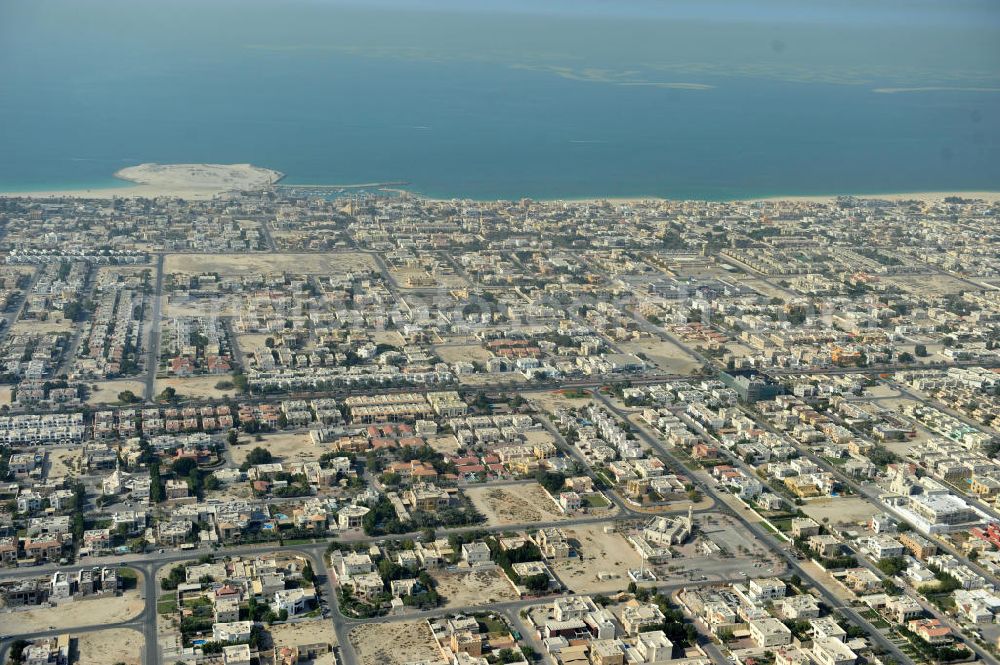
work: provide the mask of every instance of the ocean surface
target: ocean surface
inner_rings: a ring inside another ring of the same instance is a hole
[[[281,170],[289,183],[334,184],[405,181],[412,191],[439,197],[546,198],[656,195],[677,198],[727,199],[777,195],[1000,189],[1000,3],[995,0],[497,0],[368,0],[0,0],[0,192],[111,186],[116,169],[144,162],[246,162]]]

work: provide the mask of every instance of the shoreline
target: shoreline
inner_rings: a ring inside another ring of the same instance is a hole
[[[264,183],[247,181],[237,182],[200,181],[193,170],[217,168],[221,165],[203,164],[163,165],[145,164],[116,171],[114,177],[122,184],[85,188],[0,191],[0,197],[38,199],[70,198],[75,199],[147,198],[166,197],[196,200],[206,200],[227,192],[263,190],[278,185],[287,188],[376,189],[413,196],[432,201],[467,201],[482,202],[519,199],[452,197],[425,195],[399,186],[398,182],[321,185],[301,185],[284,181],[284,173],[245,164],[227,166],[231,168],[273,174],[273,178]],[[524,197],[535,201],[552,203],[565,202],[603,202],[623,204],[654,201],[705,201],[719,203],[787,202],[792,203],[829,203],[842,196],[873,200],[933,202],[952,196],[1000,203],[1000,191],[964,190],[936,190],[932,191],[873,193],[845,193],[806,195],[769,195],[730,199],[672,198],[654,195],[646,196],[599,196],[542,198],[538,197]],[[181,169],[192,169],[187,178],[148,174],[150,169],[166,172]]]
[[[570,203],[604,202],[613,203],[666,202],[705,201],[711,203],[752,203],[756,202],[829,203],[840,197],[850,197],[869,200],[905,201],[911,200],[925,202],[940,201],[947,197],[957,196],[968,199],[979,199],[989,202],[1000,202],[1000,191],[962,190],[943,190],[937,191],[878,193],[843,193],[823,195],[773,195],[743,198],[718,199],[682,198],[671,198],[660,196],[610,196],[549,198],[523,197],[533,201],[553,203],[563,202]],[[508,200],[513,201],[518,199],[473,199],[453,197],[449,198],[443,197],[425,196],[406,190],[390,190],[408,194],[432,201],[445,202],[457,200],[482,201]]]

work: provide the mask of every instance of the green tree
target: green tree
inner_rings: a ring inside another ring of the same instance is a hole
[[[189,457],[182,457],[173,462],[171,469],[177,476],[186,477],[190,475],[198,466],[197,461]]]
[[[268,464],[273,462],[273,456],[268,449],[259,446],[250,451],[246,459],[245,463],[248,467],[263,464]]]

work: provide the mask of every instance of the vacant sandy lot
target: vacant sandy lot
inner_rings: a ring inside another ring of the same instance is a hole
[[[897,286],[904,291],[929,296],[955,294],[966,290],[970,287],[963,282],[948,275],[936,274],[932,275],[900,275],[882,278],[884,281]]]
[[[568,519],[537,483],[531,483],[504,487],[472,487],[464,490],[479,512],[485,515],[490,525],[503,525],[522,524],[543,521],[552,521]]]
[[[74,475],[78,472],[82,454],[81,450],[65,449],[54,449],[49,451],[47,461],[48,469],[46,479],[51,480],[59,478],[63,478],[70,475]]]
[[[82,664],[92,663],[97,664],[125,663],[125,665],[140,665],[142,658],[142,651],[144,644],[143,636],[137,631],[129,629],[111,629],[103,631],[79,634],[77,638],[76,647],[78,655],[78,662]]]
[[[595,403],[594,399],[588,395],[580,398],[565,396],[561,391],[549,391],[547,392],[540,392],[522,393],[523,397],[533,403],[540,409],[549,413],[553,413],[560,408],[572,408],[583,409]]]
[[[459,445],[457,439],[452,435],[440,435],[427,438],[427,444],[436,451],[448,455],[456,454],[459,449]]]
[[[399,332],[392,330],[385,330],[383,331],[376,331],[372,333],[373,341],[377,344],[387,344],[401,348],[407,343],[403,337]]]
[[[68,333],[72,332],[76,324],[71,320],[62,318],[57,315],[53,315],[52,317],[44,321],[40,321],[31,319],[27,320],[20,320],[13,324],[10,329],[12,334]]]
[[[440,653],[429,627],[424,620],[404,622],[395,622],[383,624],[368,624],[360,626],[351,631],[349,639],[357,652],[362,665],[403,665],[410,662],[425,660],[434,662],[440,660]]]
[[[549,562],[557,577],[569,588],[578,593],[612,592],[622,589],[627,581],[627,571],[631,568],[639,568],[641,559],[621,533],[603,533],[603,526],[598,525],[563,530],[579,555],[575,557],[555,560]],[[608,574],[614,576],[602,581],[601,574]]]
[[[255,437],[240,436],[240,444],[231,448],[234,461],[238,465],[243,463],[250,452],[256,447],[268,449],[279,462],[301,462],[318,460],[325,450],[312,444],[307,433],[278,433],[261,435],[263,440],[258,442]]]
[[[90,599],[70,601],[50,608],[40,608],[0,614],[0,622],[7,633],[18,634],[48,630],[51,625],[55,629],[70,629],[85,626],[118,623],[134,618],[144,609],[144,603],[137,591],[130,591],[116,597],[95,597]]]
[[[434,350],[443,362],[449,363],[462,362],[471,362],[475,361],[484,362],[493,356],[490,352],[478,345],[469,344],[471,345],[439,345],[434,347]]]
[[[623,343],[619,345],[625,353],[642,354],[651,362],[655,363],[659,369],[671,373],[686,374],[697,368],[701,367],[701,362],[682,348],[674,343],[655,338],[648,338],[637,341]]]
[[[12,386],[2,386],[0,389],[0,404],[10,404],[12,400],[13,390]]]
[[[461,384],[470,386],[485,385],[491,386],[495,384],[523,384],[527,383],[527,378],[520,372],[497,372],[491,373],[462,374],[458,377]]]
[[[861,497],[835,497],[807,501],[801,509],[810,517],[821,522],[827,518],[831,524],[856,524],[869,521],[873,515],[882,512],[874,505]]]
[[[339,253],[287,254],[270,253],[264,254],[225,255],[199,254],[173,254],[165,256],[164,273],[189,273],[216,272],[225,275],[240,275],[258,273],[287,272],[297,274],[336,274],[376,268],[374,262],[364,253],[337,252]]]
[[[181,397],[219,399],[235,396],[237,392],[235,388],[220,390],[214,387],[221,381],[227,381],[232,382],[232,377],[226,373],[221,375],[212,375],[176,378],[156,379],[154,391],[157,396],[167,387],[173,387]]]
[[[768,297],[793,298],[797,296],[795,292],[788,289],[785,289],[769,280],[758,278],[753,278],[749,279],[739,279],[741,284],[762,294]],[[731,262],[731,265],[735,265],[743,270],[742,264]]]
[[[270,634],[274,646],[279,648],[284,647],[293,647],[307,644],[326,643],[332,646],[337,646],[337,639],[330,622],[326,620],[311,620],[298,623],[280,623],[274,624],[267,629]],[[332,651],[311,662],[317,665],[334,665],[335,661]]]
[[[216,317],[235,316],[242,306],[242,299],[237,296],[226,296],[210,298],[191,298],[171,296],[162,306],[162,317],[167,318],[187,316],[188,317]]]
[[[391,269],[389,273],[401,289],[441,288],[446,289],[464,288],[469,285],[464,278],[456,274],[431,274],[422,268],[412,267]],[[416,284],[410,281],[416,279]]]
[[[479,604],[487,602],[498,602],[515,599],[519,597],[502,571],[498,568],[468,572],[443,572],[433,576],[437,584],[437,590],[446,600],[446,607],[460,607]]]
[[[110,381],[96,382],[90,385],[92,386],[97,385],[98,390],[92,390],[87,400],[87,404],[106,404],[117,403],[119,400],[118,395],[122,392],[128,390],[138,397],[143,397],[144,386],[143,382],[135,380],[124,379]]]

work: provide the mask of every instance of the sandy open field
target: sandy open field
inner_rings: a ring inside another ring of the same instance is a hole
[[[43,321],[31,319],[20,320],[14,323],[10,328],[11,334],[32,334],[55,333],[71,333],[76,325],[73,321],[55,315]]]
[[[671,373],[686,374],[702,365],[696,358],[680,347],[673,343],[656,338],[647,338],[641,340],[623,343],[619,345],[625,353],[642,354],[651,362],[655,363],[659,369]]]
[[[534,429],[525,432],[525,440],[527,444],[534,445],[548,443],[556,444],[555,438],[546,429]]]
[[[243,304],[241,299],[234,295],[220,297],[208,298],[170,298],[162,304],[162,317],[166,319],[177,317],[219,317],[234,316],[238,314]]]
[[[49,630],[51,625],[55,629],[70,629],[84,626],[119,623],[136,617],[143,610],[145,603],[133,589],[117,597],[110,596],[71,601],[52,607],[0,613],[0,622],[6,633],[17,634]]]
[[[402,348],[407,343],[400,333],[394,330],[373,331],[372,335],[373,341],[377,344],[388,344]]]
[[[76,648],[79,660],[74,661],[83,664],[111,664],[140,665],[142,658],[142,651],[144,644],[143,636],[137,631],[129,629],[110,629],[103,631],[79,634],[76,638]]]
[[[330,622],[326,620],[312,620],[296,623],[276,623],[267,628],[274,646],[279,648],[321,643],[326,643],[332,646],[337,646],[337,639]],[[332,652],[324,655],[313,661],[308,661],[316,665],[335,665],[335,658]]]
[[[640,557],[620,533],[604,533],[602,525],[564,529],[579,556],[549,561],[551,567],[558,578],[569,588],[578,593],[615,592],[627,586],[627,569],[638,568],[641,562]],[[616,576],[602,581],[599,576],[603,573],[608,573]]]
[[[444,289],[466,288],[468,284],[464,278],[457,274],[431,274],[422,268],[410,267],[390,269],[389,273],[402,290],[414,289],[439,288]],[[416,279],[417,283],[412,283],[410,279]]]
[[[362,253],[345,253],[285,254],[268,253],[235,255],[201,254],[173,254],[165,256],[164,273],[188,273],[217,272],[224,275],[241,275],[255,273],[287,272],[297,274],[336,274],[375,268],[375,264],[370,257]]]
[[[771,298],[776,297],[784,299],[797,297],[796,292],[782,287],[772,280],[764,278],[751,278],[749,279],[740,279],[739,282],[743,285],[759,293]],[[743,270],[742,264],[730,261],[730,265],[734,265]]]
[[[958,293],[969,289],[968,284],[948,275],[936,274],[932,275],[900,275],[882,278],[884,281],[897,286],[903,291],[920,295],[924,297],[931,296],[938,296]]]
[[[467,487],[464,492],[474,504],[478,511],[484,515],[490,525],[502,525],[522,524],[543,521],[555,521],[568,519],[537,483],[532,483],[503,487]]]
[[[437,584],[437,590],[446,600],[445,608],[460,607],[490,602],[498,602],[515,599],[519,597],[501,570],[498,568],[491,570],[452,573],[444,572],[433,576]]]
[[[494,373],[488,373],[466,374],[459,376],[459,382],[463,385],[469,386],[503,384],[517,385],[527,383],[527,378],[521,372],[498,372]]]
[[[261,435],[264,441],[256,441],[255,437],[241,436],[238,445],[232,447],[233,459],[237,465],[241,464],[255,447],[261,447],[269,450],[278,461],[285,462],[302,462],[318,460],[325,450],[312,444],[307,433],[279,433]]]
[[[104,404],[117,403],[119,400],[118,396],[122,391],[129,390],[135,395],[139,397],[143,397],[144,386],[143,382],[136,380],[124,379],[109,381],[98,381],[89,385],[94,386],[99,386],[97,391],[92,390],[87,400],[87,404]]]
[[[424,620],[404,622],[397,622],[382,624],[368,624],[360,626],[350,632],[350,642],[357,652],[362,665],[403,665],[410,662],[423,660],[434,661],[440,660],[440,652],[428,626]]]
[[[53,449],[48,451],[47,464],[47,472],[46,479],[50,481],[55,479],[62,478],[70,475],[74,475],[79,472],[79,466],[82,456],[82,452],[78,449]]]
[[[522,393],[522,396],[529,401],[534,403],[540,409],[549,413],[553,413],[560,408],[571,408],[584,409],[596,402],[590,395],[580,398],[573,398],[567,397],[559,391],[548,391],[546,392],[540,392]]]
[[[856,524],[869,521],[872,516],[881,512],[875,505],[860,497],[835,497],[811,500],[806,502],[802,509],[807,515],[817,521],[822,522],[824,518],[828,518],[830,524]]]
[[[451,455],[456,454],[459,449],[459,445],[457,439],[452,435],[442,435],[426,438],[427,442],[434,450],[443,454]]]
[[[154,395],[158,395],[167,387],[173,387],[180,396],[192,398],[199,398],[220,399],[235,396],[237,392],[235,387],[224,390],[215,389],[216,384],[222,381],[232,381],[232,376],[227,374],[188,377],[156,378],[154,390]]]
[[[490,358],[492,354],[481,346],[473,344],[467,345],[443,345],[435,346],[434,350],[441,359],[443,361],[447,363],[462,362],[471,362],[475,361],[484,362]]]

